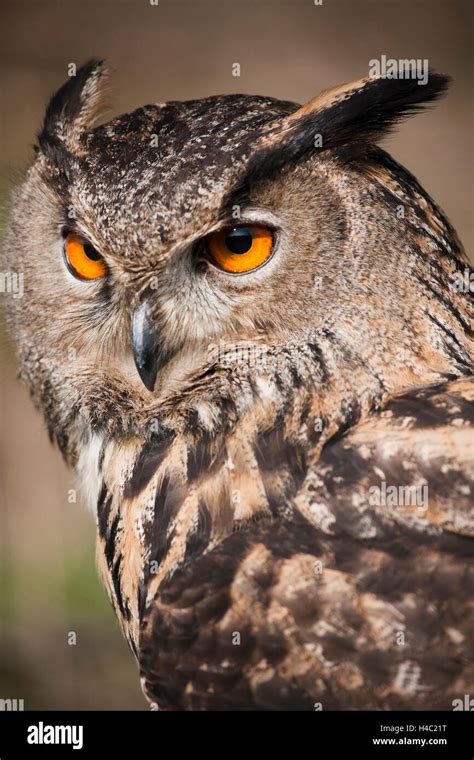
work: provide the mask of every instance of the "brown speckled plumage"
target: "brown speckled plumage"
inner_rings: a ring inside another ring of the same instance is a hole
[[[25,271],[25,299],[9,302],[9,321],[18,346],[21,371],[46,419],[51,437],[77,471],[86,497],[97,517],[99,569],[125,634],[138,661],[147,697],[163,709],[451,709],[452,700],[473,689],[472,535],[472,444],[473,406],[472,295],[452,285],[468,264],[453,228],[415,179],[374,143],[396,121],[442,93],[448,80],[432,73],[425,88],[410,80],[363,80],[323,93],[305,106],[260,97],[236,95],[148,106],[94,128],[104,67],[92,61],[52,99],[40,137],[37,158],[14,197],[5,250],[11,269]],[[202,237],[232,221],[236,207],[243,222],[269,224],[278,230],[274,254],[265,266],[244,276],[228,276],[202,257]],[[143,386],[134,366],[129,339],[131,312],[146,301],[158,338],[159,371],[153,392]],[[107,261],[108,276],[99,282],[77,282],[62,263],[63,230],[84,234]],[[370,494],[381,487],[428,488],[428,503],[375,503]],[[30,258],[33,238],[44,258]]]

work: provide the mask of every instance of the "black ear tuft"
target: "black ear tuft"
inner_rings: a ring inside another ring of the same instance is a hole
[[[269,125],[256,142],[246,173],[250,172],[254,175],[265,175],[282,167],[287,163],[296,161],[308,155],[353,141],[373,142],[389,132],[399,121],[421,110],[427,103],[437,100],[446,90],[451,79],[447,76],[430,72],[427,83],[423,85],[414,79],[365,78],[325,91],[280,122]]]
[[[450,81],[449,77],[431,72],[425,85],[420,85],[416,79],[392,79],[376,78],[363,80],[361,85],[344,94],[337,96],[319,112],[319,120],[323,136],[323,147],[326,138],[326,146],[330,147],[352,139],[371,141],[378,139],[388,132],[401,120],[419,112],[428,103],[436,100],[446,91]],[[304,118],[310,118],[308,113]]]
[[[103,80],[107,73],[101,60],[93,59],[88,62],[77,71],[76,75],[71,77],[52,98],[47,108],[42,129],[38,137],[39,146],[41,150],[52,158],[65,149],[71,153],[81,152],[82,147],[81,142],[82,135],[93,127],[98,115],[102,100],[103,86]]]

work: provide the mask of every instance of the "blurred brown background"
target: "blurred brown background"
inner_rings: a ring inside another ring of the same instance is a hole
[[[1,52],[0,187],[3,224],[10,191],[32,157],[32,147],[49,95],[66,80],[68,63],[80,65],[91,56],[105,57],[114,71],[110,85],[111,116],[149,102],[201,97],[217,93],[247,92],[303,102],[320,90],[368,74],[369,59],[381,57],[429,59],[430,66],[455,78],[450,94],[435,110],[409,121],[386,144],[391,153],[414,173],[449,216],[469,252],[473,252],[471,220],[473,205],[472,1],[457,0],[324,0],[320,7],[311,0],[160,0],[156,6],[148,0],[3,0],[1,4]],[[75,487],[73,478],[49,444],[41,418],[34,412],[25,389],[16,382],[14,360],[7,336],[0,334],[0,698],[24,698],[26,709],[126,709],[146,709],[134,665],[96,576],[94,565],[94,522],[79,503],[68,503],[68,490]],[[241,77],[232,77],[232,63],[241,65]],[[68,632],[76,632],[77,645],[68,645]]]

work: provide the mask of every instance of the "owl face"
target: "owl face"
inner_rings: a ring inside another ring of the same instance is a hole
[[[184,388],[189,379],[219,362],[230,347],[243,343],[279,352],[304,343],[317,346],[317,341],[335,336],[334,363],[343,359],[348,366],[371,361],[377,373],[401,366],[408,375],[415,367],[413,321],[418,318],[420,338],[426,344],[426,332],[420,319],[423,300],[422,263],[414,248],[414,230],[428,221],[440,239],[438,211],[415,181],[368,139],[384,131],[406,105],[389,92],[395,86],[405,92],[407,110],[411,99],[432,99],[444,88],[445,80],[433,77],[430,90],[409,82],[363,81],[321,96],[303,107],[269,98],[235,95],[144,107],[93,129],[103,68],[92,61],[51,100],[40,137],[38,157],[15,197],[5,250],[17,269],[25,272],[26,307],[13,304],[10,318],[19,342],[23,371],[37,395],[54,386],[64,408],[68,395],[82,392],[118,395],[132,408]],[[371,120],[366,118],[371,101],[378,103]],[[394,346],[407,352],[396,360]]]
[[[297,168],[276,179],[260,181],[250,188],[239,187],[244,151],[249,148],[226,134],[232,111],[244,107],[243,115],[256,114],[263,105],[274,114],[279,108],[261,99],[216,99],[179,107],[148,108],[137,120],[134,133],[124,130],[122,119],[94,133],[85,158],[72,162],[66,200],[69,218],[50,232],[51,267],[57,266],[62,286],[57,294],[66,309],[73,299],[76,305],[68,330],[81,341],[77,351],[95,363],[100,360],[112,364],[134,384],[142,381],[151,393],[207,360],[209,353],[239,341],[283,345],[292,340],[301,340],[309,325],[304,319],[315,310],[321,297],[313,283],[318,258],[342,252],[344,221],[329,183],[318,166]],[[188,124],[186,145],[176,144],[169,124]],[[208,157],[221,130],[219,153],[225,157],[223,167]],[[319,177],[319,190],[308,200],[305,188],[308,177]],[[207,121],[200,129],[198,116],[204,110],[209,113],[217,135],[209,134]],[[64,209],[60,187],[54,215],[59,217]],[[157,148],[149,142],[162,133]],[[91,353],[92,346],[104,350]]]

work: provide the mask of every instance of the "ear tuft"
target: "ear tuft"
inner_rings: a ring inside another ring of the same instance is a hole
[[[287,163],[299,160],[314,153],[355,141],[374,142],[387,134],[399,121],[420,111],[428,103],[436,100],[445,93],[451,78],[430,71],[426,84],[421,85],[414,79],[364,78],[323,92],[293,113],[277,123],[270,124],[255,142],[255,150],[251,158],[251,174],[260,175],[277,170]]]
[[[92,59],[79,69],[58,91],[51,99],[47,108],[43,126],[38,138],[39,146],[42,151],[51,157],[57,155],[58,150],[76,154],[81,153],[84,148],[82,141],[83,135],[92,129],[100,114],[103,98],[103,86],[107,73],[102,60]]]

